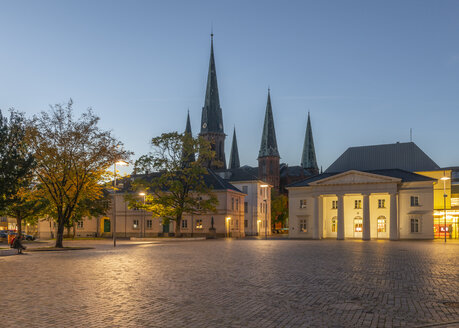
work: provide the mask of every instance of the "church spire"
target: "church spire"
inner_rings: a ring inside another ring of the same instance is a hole
[[[314,144],[312,130],[310,117],[310,113],[308,111],[308,117],[306,130],[303,149],[302,157],[301,162],[301,166],[305,169],[313,169],[318,171],[318,167],[316,159],[315,149]]]
[[[191,145],[187,145],[187,142],[191,140],[192,138],[192,132],[190,120],[189,110],[188,109],[187,117],[186,126],[184,134],[186,138],[184,138],[184,146],[182,152],[182,162],[186,165],[190,165],[190,163],[195,161],[195,155],[193,151],[192,149],[191,151]]]
[[[238,150],[235,127],[234,129],[233,134],[233,136],[232,145],[229,162],[229,169],[233,169],[241,167],[240,166],[240,164]]]
[[[204,106],[202,111],[201,130],[201,134],[204,134],[208,132],[215,133],[224,133],[223,127],[222,112],[220,105],[215,62],[214,56],[213,43],[213,32],[211,35],[211,48],[209,66],[207,81],[206,92]]]
[[[270,156],[276,157],[280,157],[278,152],[276,136],[274,125],[274,121],[273,116],[270,95],[270,89],[268,89],[268,94],[266,110],[263,129],[261,144],[258,157],[260,158]]]
[[[190,120],[189,109],[187,115],[187,120],[186,125],[185,134],[190,134],[188,135],[192,136],[192,133]]]

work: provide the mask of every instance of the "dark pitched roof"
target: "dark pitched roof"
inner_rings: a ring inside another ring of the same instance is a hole
[[[380,170],[370,170],[360,171],[363,172],[395,178],[401,179],[402,182],[413,182],[432,181],[436,181],[435,179],[425,176],[407,171],[399,169],[384,169]],[[295,182],[286,187],[302,187],[309,186],[313,182],[318,181],[342,173],[347,172],[348,171],[339,172],[323,173],[318,175],[301,181]]]
[[[278,152],[276,136],[274,125],[274,121],[273,116],[270,95],[270,91],[268,88],[268,94],[266,110],[264,122],[262,138],[258,158],[263,157],[272,156],[279,157],[279,152]]]
[[[211,34],[211,49],[208,74],[206,91],[205,100],[204,106],[202,110],[201,129],[201,135],[208,132],[219,133],[224,133],[223,124],[222,114],[222,110],[220,106],[216,71],[213,47],[213,34]]]
[[[234,129],[233,133],[233,137],[231,151],[229,161],[229,169],[233,169],[241,167],[240,166],[240,164],[238,150],[235,127]]]
[[[348,148],[332,165],[326,169],[325,173],[340,172],[351,170],[358,170],[362,171],[384,169],[399,169],[412,172],[421,171],[437,170],[440,167],[420,149],[417,145],[411,142],[401,143],[355,147]]]
[[[280,167],[280,176],[281,178],[286,177],[293,177],[308,176],[312,176],[317,174],[317,172],[313,169],[306,169],[301,166],[289,166],[285,164],[281,164]]]
[[[251,167],[246,165],[241,167],[233,169],[230,169],[225,172],[225,178],[229,181],[250,181],[259,180],[258,175],[258,167]]]
[[[309,111],[308,115],[306,131],[305,136],[302,156],[301,161],[301,166],[306,169],[310,168],[318,170],[318,166],[317,164],[314,144],[311,124]]]

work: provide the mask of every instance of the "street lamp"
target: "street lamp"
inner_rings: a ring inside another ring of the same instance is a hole
[[[140,192],[139,195],[143,197],[143,204],[142,219],[141,233],[141,237],[145,237],[145,203],[146,193],[144,192]],[[142,225],[144,230],[142,236]]]
[[[114,189],[113,212],[113,242],[115,248],[116,246],[116,175],[116,165],[123,166],[127,166],[128,164],[127,162],[120,160],[121,161],[116,161],[114,164]]]
[[[266,192],[264,192],[264,198],[263,203],[264,201],[265,220],[265,239],[267,239],[267,197]],[[264,188],[268,188],[270,186],[267,184],[264,184],[260,185],[260,187],[266,190],[268,190]]]
[[[447,196],[446,191],[446,181],[450,179],[449,177],[445,176],[444,176],[439,179],[443,181],[444,188],[444,192],[443,196],[444,200],[444,242],[446,243],[447,238],[446,237],[446,233],[447,229],[446,224],[447,217],[446,212],[446,200]]]

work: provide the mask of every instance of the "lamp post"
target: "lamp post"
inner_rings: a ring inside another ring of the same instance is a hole
[[[116,161],[114,164],[114,191],[113,210],[113,242],[115,248],[116,246],[116,175],[116,165],[124,166],[128,165],[128,163],[124,161]]]
[[[447,219],[446,210],[446,200],[447,196],[446,191],[446,181],[450,179],[449,177],[445,176],[444,175],[441,179],[443,182],[444,188],[444,192],[443,196],[444,200],[444,242],[446,243],[447,238],[446,235],[447,228],[446,223]]]
[[[264,204],[265,218],[265,238],[267,241],[267,198],[266,191],[269,186],[268,184],[261,184],[263,185],[259,186],[265,190],[264,194],[264,198],[263,200]]]
[[[141,237],[145,237],[145,203],[146,193],[144,192],[140,192],[139,195],[143,197],[143,204],[144,208],[142,210],[142,218],[141,233]],[[142,231],[142,226],[143,228],[143,234]]]

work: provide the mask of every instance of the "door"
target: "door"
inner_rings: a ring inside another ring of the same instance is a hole
[[[162,225],[163,229],[163,233],[169,233],[169,222],[168,224],[164,224]]]
[[[363,225],[363,221],[362,217],[355,217],[354,220],[354,227],[353,225],[354,231],[354,238],[362,238]]]
[[[110,232],[111,224],[110,225],[110,220],[105,219],[104,222],[104,233],[106,232]]]
[[[389,237],[388,233],[387,224],[387,220],[385,216],[379,216],[377,219],[377,238],[387,238]]]

